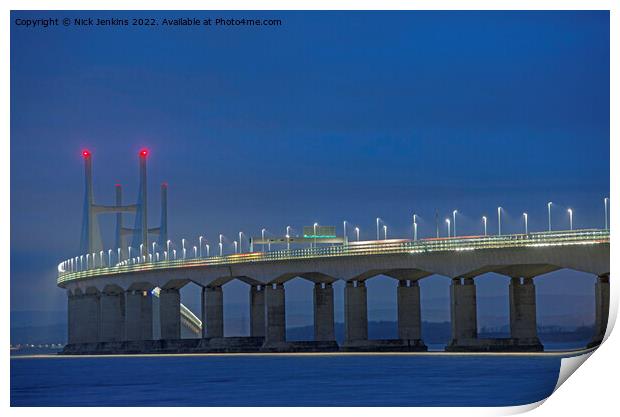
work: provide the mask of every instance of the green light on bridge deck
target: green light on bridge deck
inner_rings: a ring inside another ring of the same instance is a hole
[[[302,237],[310,239],[318,239],[331,238],[335,238],[338,236],[334,235],[305,235]]]

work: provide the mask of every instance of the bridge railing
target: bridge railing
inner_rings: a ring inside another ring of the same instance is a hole
[[[153,261],[131,262],[127,260],[110,266],[100,265],[81,270],[76,268],[77,262],[65,261],[58,266],[58,284],[91,277],[131,272],[203,266],[213,266],[260,262],[309,259],[317,258],[409,253],[413,254],[433,252],[512,248],[608,243],[610,236],[609,230],[587,229],[570,231],[542,232],[522,234],[423,239],[414,241],[397,239],[359,242],[350,242],[342,245],[263,252],[240,253],[230,255]]]

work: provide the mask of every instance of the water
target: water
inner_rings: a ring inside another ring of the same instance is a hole
[[[557,381],[561,358],[557,356],[521,355],[515,356],[475,356],[445,355],[441,356],[395,355],[232,355],[224,356],[107,357],[93,358],[11,358],[11,406],[496,406],[519,405],[538,401],[550,395]]]

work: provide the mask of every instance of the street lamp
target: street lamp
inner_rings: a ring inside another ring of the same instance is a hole
[[[186,251],[185,244],[185,240],[186,239],[182,238],[182,243],[183,259],[187,258],[186,257]]]
[[[140,244],[139,247],[139,255],[142,256],[143,254],[143,252],[144,244]]]
[[[453,232],[453,236],[456,237],[456,215],[458,211],[457,210],[453,210],[452,214],[453,216],[452,228]]]
[[[242,253],[242,238],[244,234],[240,230],[239,235],[239,253]]]
[[[484,227],[484,236],[487,236],[487,218],[486,216],[482,216],[483,223]]]
[[[156,242],[153,242],[152,245],[152,253],[155,254],[156,250]]]
[[[167,246],[167,252],[170,253],[170,250],[171,240],[167,240],[166,244]]]
[[[193,246],[194,256],[194,258],[197,258],[198,252],[198,250],[196,246]]]
[[[104,252],[102,249],[99,254],[100,254],[100,267],[103,268],[103,256]]]
[[[317,242],[316,244],[317,228],[318,224],[316,221],[313,225],[314,244],[315,249],[317,244]]]
[[[547,204],[548,212],[548,230],[550,231],[552,230],[551,221],[551,207],[553,203],[552,202],[548,202]]]
[[[263,242],[262,245],[262,250],[264,253],[265,249],[265,243],[264,245],[265,235],[266,230],[267,229],[263,228],[261,230],[261,237]]]
[[[177,252],[176,249],[173,249],[173,260],[176,260],[177,259],[176,252]]]
[[[170,260],[168,258],[168,251],[164,251],[164,260],[166,261]]]
[[[413,214],[413,221],[414,237],[414,241],[417,240],[417,224],[416,219],[417,221],[417,215],[415,214]]]
[[[379,224],[381,220],[378,216],[376,219],[376,226],[377,238],[377,242],[380,238],[379,229]]]
[[[501,206],[497,208],[498,218],[498,235],[501,236],[501,216],[502,208]]]
[[[210,255],[210,246],[208,243],[205,245],[206,249],[206,256],[209,257]]]
[[[605,220],[605,230],[608,230],[608,203],[609,199],[607,198],[608,197],[604,198],[604,202]]]
[[[447,225],[447,232],[448,239],[451,235],[451,222],[449,218],[446,218],[445,221]]]
[[[355,227],[356,237],[356,238],[359,243],[360,237],[360,231],[359,227]]]
[[[131,259],[132,258],[131,253],[131,248],[132,250],[131,246],[128,246],[128,259]]]
[[[287,246],[287,250],[290,250],[290,232],[291,226],[286,226],[286,232]]]
[[[199,248],[200,248],[199,250],[200,258],[202,258],[202,244],[203,236],[199,236]]]
[[[223,256],[223,235],[221,234],[219,234],[219,248],[220,256]]]
[[[525,230],[525,234],[528,234],[528,215],[525,211],[523,214]]]
[[[122,259],[121,258],[121,248],[119,248],[121,247],[117,248],[117,262],[120,263]]]
[[[112,249],[109,249],[108,252],[108,267],[111,267],[112,265],[112,257],[111,259],[112,253]]]
[[[387,240],[387,225],[383,225],[384,235],[384,240]]]
[[[238,243],[235,239],[235,241],[233,241],[235,250],[235,253],[238,253]]]
[[[343,222],[343,243],[346,244],[347,242],[347,222],[345,219]]]
[[[567,211],[569,215],[569,223],[570,229],[572,232],[573,228],[573,210],[570,208],[568,208]]]

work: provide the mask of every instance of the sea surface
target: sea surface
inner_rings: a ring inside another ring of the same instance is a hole
[[[548,397],[556,386],[561,360],[560,355],[467,355],[349,354],[281,355],[236,355],[97,357],[12,357],[10,365],[11,383],[10,392],[11,406],[503,406],[529,404]]]

